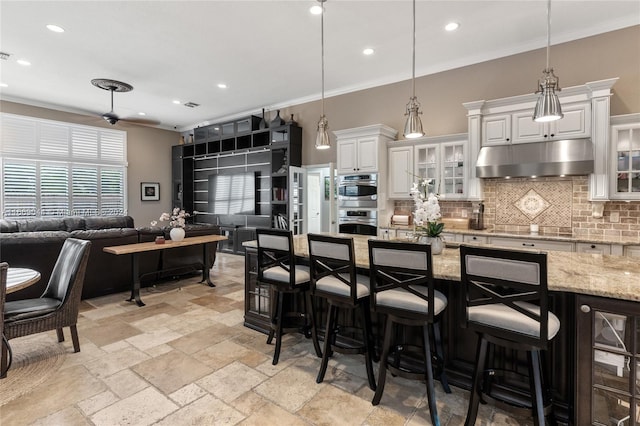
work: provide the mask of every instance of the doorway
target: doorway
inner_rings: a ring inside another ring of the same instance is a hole
[[[307,191],[308,197],[306,205],[306,214],[307,222],[306,233],[333,232],[337,232],[337,209],[335,183],[335,172],[333,163],[320,165],[311,165],[305,166],[307,178]]]

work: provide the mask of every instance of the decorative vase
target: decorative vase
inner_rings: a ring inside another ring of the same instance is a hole
[[[276,127],[285,124],[285,122],[280,116],[280,110],[277,110],[277,112],[276,116],[270,123],[270,127]]]
[[[260,130],[268,128],[268,125],[265,119],[265,110],[266,109],[262,108],[262,117],[259,123],[258,127]]]
[[[436,255],[441,254],[444,248],[444,243],[441,237],[437,236],[439,237],[424,237],[423,239],[426,243],[431,245],[431,249],[432,255]]]
[[[181,241],[184,239],[185,235],[185,231],[184,229],[179,227],[175,227],[170,230],[170,237],[172,241]]]

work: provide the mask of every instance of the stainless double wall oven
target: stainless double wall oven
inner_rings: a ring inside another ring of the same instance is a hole
[[[359,174],[357,175],[347,175],[339,176],[338,188],[339,228],[340,233],[368,235],[377,235],[377,200],[378,196],[377,191],[377,186],[378,178],[377,174]]]

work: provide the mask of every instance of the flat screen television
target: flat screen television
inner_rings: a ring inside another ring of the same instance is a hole
[[[223,173],[209,176],[208,181],[208,212],[221,215],[254,215],[256,210],[256,172],[243,172],[241,173]]]

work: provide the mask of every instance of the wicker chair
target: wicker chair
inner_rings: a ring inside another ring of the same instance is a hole
[[[9,348],[7,339],[5,338],[4,331],[4,310],[6,294],[6,288],[7,274],[8,264],[4,262],[0,264],[0,335],[2,340],[0,344],[2,347],[2,353],[4,354],[5,348]],[[6,371],[9,366],[4,360],[4,355],[3,356],[3,361],[0,367],[0,378],[4,378],[6,375]]]
[[[6,344],[2,346],[1,371],[6,373],[8,366],[8,340],[15,338],[52,330],[56,330],[59,342],[64,341],[63,327],[70,327],[74,351],[79,353],[80,349],[76,325],[91,241],[68,238],[64,243],[53,270],[49,282],[41,298],[19,300],[6,303],[4,308],[4,335],[6,339]]]

